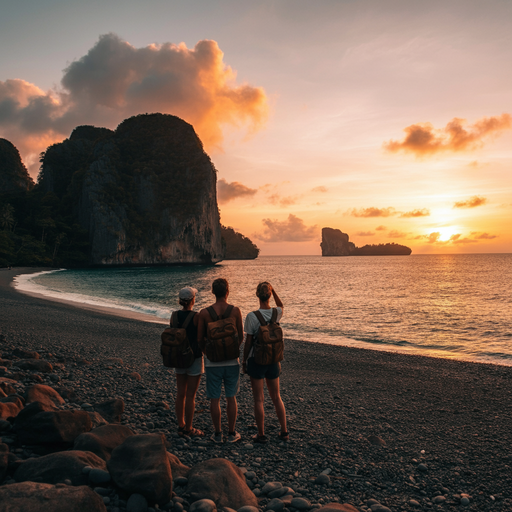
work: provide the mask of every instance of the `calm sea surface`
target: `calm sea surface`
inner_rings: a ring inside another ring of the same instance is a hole
[[[19,289],[41,293],[66,300],[131,310],[168,321],[171,310],[178,309],[177,294],[183,286],[193,286],[199,290],[196,302],[196,310],[212,303],[211,282],[218,277],[225,277],[230,283],[230,302],[240,307],[244,316],[258,306],[255,290],[259,281],[268,280],[273,284],[285,304],[285,315],[281,323],[288,338],[316,342],[345,345],[512,365],[512,254],[473,255],[414,255],[410,256],[323,258],[319,256],[263,257],[248,261],[227,261],[212,267],[152,267],[57,271],[16,278]]]

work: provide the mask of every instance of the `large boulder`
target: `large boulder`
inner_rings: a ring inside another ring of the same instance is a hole
[[[91,419],[92,425],[92,429],[94,429],[103,426],[108,425],[108,423],[98,412],[94,412],[88,411],[88,413]]]
[[[97,412],[110,423],[117,423],[121,421],[121,417],[124,411],[125,405],[123,399],[112,399],[101,403],[94,406],[95,411]]]
[[[9,446],[3,443],[0,443],[0,483],[2,482],[5,477],[6,476],[9,462],[8,458],[9,450]]]
[[[44,410],[50,407],[40,402],[33,402],[19,413],[15,420],[14,427],[22,444],[66,444],[71,445],[79,435],[92,429],[92,422],[90,416],[86,411],[71,410]]]
[[[43,511],[60,512],[106,512],[107,510],[101,497],[87,486],[74,487],[60,484],[55,486],[49,484],[29,482],[0,486],[0,512],[39,512]]]
[[[348,503],[342,504],[336,502],[332,502],[325,505],[316,511],[319,512],[358,512],[358,509]]]
[[[81,435],[76,438],[73,448],[76,450],[89,451],[106,461],[110,460],[112,451],[120,445],[129,437],[135,434],[130,428],[122,425],[112,424],[110,425],[101,426]]]
[[[51,363],[40,359],[27,359],[25,360],[21,360],[14,363],[14,367],[15,366],[22,370],[34,371],[44,373],[51,373],[53,370]]]
[[[119,446],[112,451],[111,457],[107,464],[112,479],[118,487],[130,493],[137,493],[158,504],[165,504],[170,501],[172,494],[172,473],[166,449],[167,442],[163,434],[131,435]]]
[[[171,467],[173,479],[180,477],[187,477],[187,476],[191,468],[181,463],[180,459],[172,453],[168,452],[167,454]]]
[[[57,406],[62,405],[66,402],[59,394],[59,393],[49,386],[44,385],[40,384],[35,384],[37,385],[30,386],[26,391],[25,395],[26,405],[37,401],[51,406]]]
[[[190,496],[189,502],[194,502],[203,499],[209,499],[215,501],[217,508],[228,507],[237,510],[243,506],[251,506],[258,507],[257,498],[247,485],[246,480],[241,470],[231,462],[225,459],[218,458],[201,462],[194,466],[188,474],[188,484],[187,491]]]
[[[0,402],[0,419],[4,419],[5,420],[12,417],[16,417],[20,411],[20,407],[15,403],[11,402],[3,403],[5,402]]]
[[[17,348],[15,348],[12,352],[12,354],[16,357],[24,359],[40,359],[40,354],[35,351],[28,351],[23,349]]]
[[[41,457],[28,459],[21,464],[14,473],[14,479],[19,482],[28,481],[34,481],[52,484],[62,483],[66,480],[70,480],[73,485],[86,485],[88,482],[88,476],[82,471],[85,466],[99,469],[106,470],[106,465],[105,461],[94,454],[89,452],[72,450],[49,454]]]

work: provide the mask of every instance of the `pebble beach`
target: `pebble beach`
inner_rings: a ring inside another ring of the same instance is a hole
[[[0,270],[0,382],[8,392],[2,400],[15,395],[25,399],[31,386],[50,386],[64,399],[57,409],[102,414],[102,405],[115,400],[124,406],[118,424],[138,435],[163,434],[170,453],[191,470],[213,459],[225,459],[240,469],[251,492],[251,502],[239,504],[263,511],[288,512],[315,510],[335,503],[348,506],[340,509],[376,512],[426,510],[512,511],[512,367],[466,362],[313,343],[287,339],[281,378],[281,393],[288,415],[290,443],[278,441],[279,426],[270,399],[266,403],[266,432],[270,442],[264,445],[253,445],[250,438],[256,433],[249,377],[242,375],[238,402],[239,410],[237,428],[243,438],[238,443],[217,445],[209,440],[212,428],[203,377],[197,396],[194,426],[205,432],[204,438],[179,437],[174,411],[175,379],[173,371],[164,367],[159,353],[162,325],[23,295],[10,286],[15,275],[35,269]],[[150,512],[157,510],[209,512],[216,508],[236,508],[196,499],[187,471],[173,472],[173,497],[167,504],[146,498],[136,504],[133,496],[144,496],[141,492],[131,493],[117,485],[110,464],[102,482],[90,477],[86,483],[108,511]],[[24,443],[17,433],[14,416],[0,421],[0,442],[7,446],[0,454],[0,476],[2,453],[8,454],[1,490],[19,483],[20,468],[29,461],[48,455],[41,447]],[[30,352],[36,352],[39,360],[50,364],[51,369],[20,364]],[[74,482],[47,482],[40,476],[35,483],[68,486]],[[0,511],[7,510],[4,498]]]

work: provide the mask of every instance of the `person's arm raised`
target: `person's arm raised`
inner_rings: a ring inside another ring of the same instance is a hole
[[[272,294],[274,298],[276,305],[282,309],[284,309],[284,307],[283,303],[277,294],[274,288],[272,288]]]

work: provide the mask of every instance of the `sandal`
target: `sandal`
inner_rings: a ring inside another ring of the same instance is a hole
[[[184,434],[185,430],[185,426],[181,427],[179,427],[178,430],[178,434],[181,438]]]
[[[252,443],[260,444],[264,444],[267,443],[268,440],[266,436],[265,435],[261,435],[257,434],[256,435],[252,437]]]
[[[287,432],[281,432],[278,437],[280,441],[288,442],[289,440],[289,433]]]
[[[199,437],[204,436],[204,432],[203,432],[200,430],[195,428],[191,428],[189,431],[183,430],[183,435],[190,437]]]

